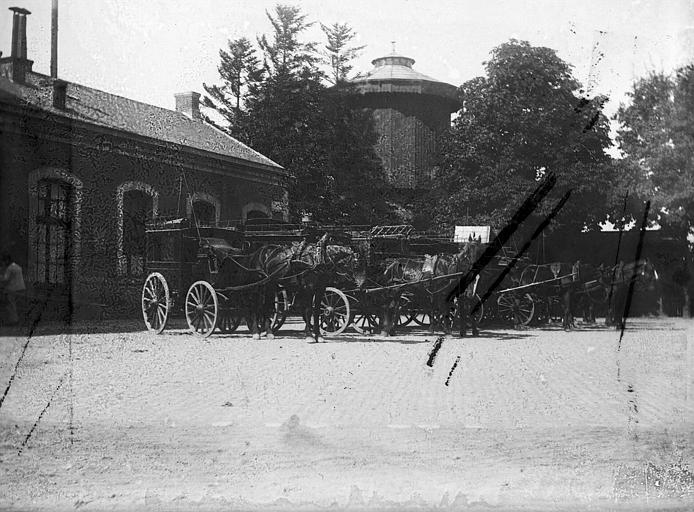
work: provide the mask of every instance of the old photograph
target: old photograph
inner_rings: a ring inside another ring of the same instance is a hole
[[[15,0],[0,5],[0,510],[408,510],[571,511],[694,510],[694,113],[694,0],[348,0]]]

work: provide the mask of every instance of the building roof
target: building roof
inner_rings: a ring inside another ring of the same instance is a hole
[[[458,109],[457,88],[450,84],[443,82],[412,69],[415,59],[394,53],[377,58],[372,61],[374,68],[367,73],[358,76],[351,81],[356,87],[358,92],[362,94],[402,93],[415,94],[422,94],[437,97],[450,105],[451,111]]]
[[[65,110],[54,108],[52,99],[54,78],[34,72],[26,72],[25,83],[18,83],[0,77],[0,99],[15,99],[58,115],[79,120],[87,123],[119,130],[162,141],[181,145],[278,169],[283,169],[275,162],[204,121],[191,119],[183,113],[144,103],[67,81],[66,91],[67,95]]]
[[[359,76],[352,81],[356,83],[364,81],[379,80],[407,80],[411,81],[416,80],[445,83],[419,72],[413,69],[414,59],[395,53],[391,54],[377,58],[372,61],[374,68],[366,74]]]

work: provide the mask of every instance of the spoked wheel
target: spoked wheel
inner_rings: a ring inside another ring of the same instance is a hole
[[[472,305],[472,310],[476,307],[478,308],[474,314],[475,321],[478,326],[481,325],[484,320],[484,316],[485,312],[484,309],[484,305],[481,298],[478,294],[474,294],[474,299]]]
[[[271,331],[273,335],[278,331],[285,322],[288,315],[290,306],[288,294],[285,289],[281,287],[274,293],[272,314],[269,318],[269,323]],[[261,335],[266,335],[267,331],[265,327],[265,318],[260,320],[260,324],[257,328]],[[249,331],[252,331],[252,327],[249,322],[247,322]]]
[[[357,333],[364,334],[370,334],[379,332],[380,328],[380,319],[377,314],[367,313],[355,313],[352,323],[352,326]]]
[[[144,321],[148,330],[158,334],[162,332],[166,325],[170,308],[170,294],[167,282],[163,276],[158,272],[154,272],[149,275],[145,281],[142,292],[142,309]]]
[[[429,327],[431,324],[431,319],[429,313],[423,312],[416,312],[412,314],[412,321],[419,326],[425,327]]]
[[[279,330],[285,322],[288,315],[289,307],[289,300],[287,291],[283,288],[281,288],[276,291],[274,298],[274,312],[271,321],[271,328],[273,333]]]
[[[197,281],[191,285],[186,296],[185,313],[187,322],[192,332],[202,337],[207,337],[211,335],[215,329],[218,319],[219,311],[219,307],[217,295],[213,287],[207,281]]]
[[[456,304],[447,304],[443,310],[437,311],[434,312],[434,327],[442,330],[445,332],[451,332],[455,323],[456,313]]]
[[[349,324],[351,311],[349,301],[345,294],[337,288],[330,287],[326,287],[325,292],[322,297],[320,311],[320,331],[323,336],[335,336],[341,334],[346,329]]]
[[[222,299],[222,303],[220,304],[217,323],[217,329],[224,334],[230,334],[237,330],[241,322],[241,318],[236,311],[234,311],[229,299]]]
[[[511,293],[502,293],[497,297],[498,310],[499,314],[504,318],[513,322],[516,313],[517,314],[521,325],[526,326],[530,324],[534,317],[535,305],[532,296],[528,293],[521,295],[515,295]]]
[[[396,327],[404,327],[408,325],[413,322],[416,313],[413,309],[413,303],[411,298],[407,296],[402,296],[400,300],[399,309],[398,313],[395,320],[396,322]]]
[[[235,314],[227,310],[223,309],[219,311],[219,316],[217,324],[217,327],[219,331],[225,334],[229,334],[235,332],[238,328],[241,322],[241,318]]]

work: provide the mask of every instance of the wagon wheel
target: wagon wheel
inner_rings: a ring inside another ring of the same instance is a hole
[[[191,285],[186,296],[185,313],[187,322],[192,332],[203,337],[207,337],[211,335],[216,326],[218,318],[219,308],[217,295],[213,287],[207,281],[197,281]]]
[[[219,331],[226,334],[233,333],[237,329],[241,322],[241,318],[235,310],[231,306],[229,299],[223,299],[223,301],[219,308],[217,327]]]
[[[537,279],[538,265],[527,265],[522,271],[517,281],[514,285],[518,285],[529,284],[534,283]]]
[[[535,302],[529,293],[517,296],[511,293],[502,293],[497,297],[498,311],[501,316],[509,320],[514,321],[514,312],[517,310],[521,325],[525,326],[529,325],[533,318],[535,309]],[[516,299],[518,299],[518,305],[516,305]]]
[[[275,292],[274,299],[274,311],[270,323],[273,334],[279,330],[285,322],[288,315],[289,307],[289,300],[287,291],[282,287]]]
[[[349,301],[343,292],[336,288],[330,287],[326,287],[321,301],[320,316],[320,330],[322,335],[329,336],[333,336],[341,334],[349,324],[350,320],[350,308]]]
[[[473,303],[472,307],[478,307],[477,311],[475,312],[474,317],[475,321],[478,326],[481,325],[484,320],[484,313],[485,315],[484,304],[481,298],[478,294],[474,295]]]
[[[444,305],[444,310],[434,312],[434,326],[443,329],[444,332],[451,332],[455,324],[456,315],[457,307],[455,303],[448,303]]]
[[[413,311],[413,304],[411,298],[407,296],[402,296],[398,314],[396,318],[396,327],[404,327],[410,324],[414,320],[416,315],[416,311]]]
[[[412,317],[411,321],[412,321],[419,326],[428,327],[431,323],[431,319],[429,313],[423,312],[415,312],[411,315]]]
[[[147,329],[157,334],[161,333],[164,329],[166,325],[170,308],[170,294],[167,282],[163,276],[157,272],[153,272],[147,278],[143,286],[141,303],[144,321]]]
[[[354,315],[352,322],[352,326],[357,333],[364,334],[371,334],[380,330],[380,319],[377,314],[359,312]]]
[[[275,291],[273,298],[273,305],[272,314],[258,319],[259,325],[257,326],[258,332],[262,335],[266,335],[267,331],[265,327],[267,318],[269,319],[269,323],[272,334],[276,333],[282,326],[285,322],[288,315],[290,306],[287,290],[281,287]],[[248,317],[246,323],[250,333],[253,330],[250,319]]]
[[[240,324],[241,318],[231,311],[227,309],[220,309],[219,313],[219,317],[217,323],[217,327],[219,331],[223,333],[228,334],[235,332]]]

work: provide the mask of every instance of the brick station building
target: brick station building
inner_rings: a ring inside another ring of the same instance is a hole
[[[9,250],[24,269],[30,293],[49,292],[62,295],[76,304],[95,302],[110,304],[138,302],[144,262],[144,225],[148,220],[172,215],[191,216],[194,211],[201,223],[214,224],[223,219],[244,219],[250,217],[286,218],[286,172],[280,166],[204,121],[199,110],[199,93],[189,92],[175,95],[175,112],[35,72],[27,55],[26,30],[28,11],[14,7],[11,56],[0,58],[0,249]]]

